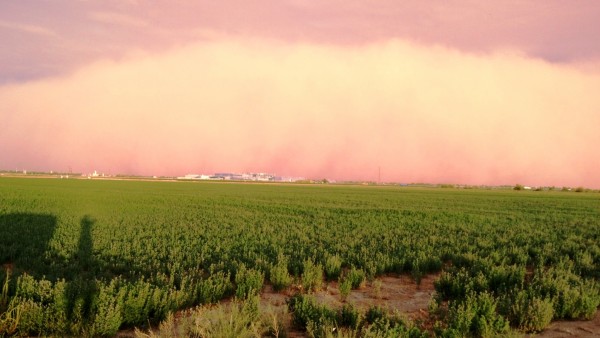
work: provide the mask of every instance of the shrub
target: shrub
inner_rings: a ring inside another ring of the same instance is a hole
[[[384,318],[376,321],[370,326],[364,329],[360,337],[395,337],[418,338],[426,338],[431,337],[427,331],[422,332],[419,328],[415,327],[408,327],[400,321],[389,320],[388,318]]]
[[[325,273],[327,280],[337,280],[340,276],[341,272],[342,262],[341,258],[337,255],[335,255],[327,258],[325,265]]]
[[[346,279],[350,281],[352,288],[352,289],[356,289],[362,286],[362,285],[365,281],[366,278],[365,273],[363,270],[352,267],[347,274]]]
[[[35,302],[29,299],[25,300],[23,299],[19,299],[19,304],[21,312],[20,314],[19,327],[18,331],[20,336],[30,336],[38,332],[44,332],[44,310],[41,304]],[[0,332],[2,331],[0,328]]]
[[[423,275],[424,275],[420,268],[421,267],[416,266],[411,271],[411,275],[413,279],[418,286],[420,286]]]
[[[464,268],[458,269],[454,268],[442,273],[439,279],[434,282],[435,288],[442,298],[443,299],[464,299],[469,291],[480,292],[488,290],[488,282],[486,276],[480,271],[474,274],[474,269],[468,271]]]
[[[580,287],[579,292],[580,296],[577,302],[576,307],[579,311],[579,317],[587,319],[592,319],[597,309],[600,305],[600,289],[597,283],[593,281],[585,281]]]
[[[339,284],[339,288],[341,300],[344,301],[346,300],[350,293],[352,288],[352,285],[350,280],[346,278]]]
[[[262,337],[268,335],[270,328],[263,319],[256,308],[257,298],[253,296],[244,301],[237,300],[228,305],[205,306],[188,311],[176,321],[175,317],[171,314],[159,325],[158,330],[150,330],[147,334],[136,329],[135,334],[138,337],[249,337]]]
[[[360,313],[354,306],[349,304],[343,305],[338,314],[338,321],[337,321],[339,325],[355,329],[358,328],[361,322],[361,317],[362,317]]]
[[[148,317],[150,310],[150,304],[149,300],[152,293],[152,288],[151,284],[143,281],[139,281],[134,284],[128,284],[123,286],[122,290],[124,290],[125,294],[122,301],[122,308],[123,322],[128,325],[138,325],[143,324]]]
[[[380,299],[381,299],[381,292],[382,284],[381,280],[377,279],[372,282],[373,289],[375,298]]]
[[[247,317],[253,321],[258,319],[260,316],[260,295],[252,295],[247,298],[241,303],[242,307],[242,311]]]
[[[366,318],[365,318],[367,322],[372,324],[373,323],[378,320],[383,319],[387,317],[384,309],[378,306],[371,306],[367,311],[365,315]]]
[[[508,301],[511,305],[509,310],[508,317],[512,324],[524,332],[539,332],[549,325],[552,319],[554,314],[552,301],[548,298],[544,299],[534,296],[528,290],[523,290],[518,292],[514,299],[509,299]]]
[[[270,280],[273,285],[274,290],[278,291],[282,290],[286,288],[290,285],[292,280],[290,275],[288,271],[288,260],[283,254],[279,254],[277,264],[271,266],[270,273]]]
[[[320,289],[323,279],[323,270],[321,265],[315,263],[309,259],[304,261],[303,268],[302,281],[302,285],[303,289],[307,292],[314,291]]]
[[[511,266],[498,266],[492,267],[491,271],[488,273],[489,283],[489,287],[490,291],[504,293],[509,291],[515,288],[522,288],[525,281],[526,270],[524,266],[518,266],[515,265]]]
[[[585,281],[580,284],[575,286],[563,286],[562,290],[553,298],[554,302],[554,307],[557,318],[573,319],[582,318],[591,319],[595,313],[597,308],[600,304],[600,295],[594,281]]]
[[[454,330],[460,336],[466,336],[489,337],[509,332],[509,323],[501,316],[496,313],[497,302],[490,294],[486,293],[476,294],[473,293],[468,295],[466,299],[462,300],[452,301],[449,304],[449,328]]]
[[[95,303],[95,313],[96,313],[93,324],[92,331],[93,335],[110,336],[114,336],[121,325],[123,318],[121,312],[121,308],[115,285],[114,280],[107,286],[100,286],[99,294]]]
[[[566,319],[587,318],[591,318],[600,304],[600,288],[595,280],[585,280],[571,271],[572,267],[572,262],[570,261],[559,263],[565,265],[555,268],[551,268],[542,273],[536,274],[532,283],[537,295],[543,298],[548,298],[552,300],[554,307],[554,318]]]
[[[199,282],[196,287],[197,298],[198,302],[203,303],[212,303],[216,302],[226,296],[231,294],[233,290],[233,286],[230,280],[230,275],[223,272],[218,272],[212,274],[207,278]]]
[[[17,295],[22,297],[46,304],[51,301],[52,297],[53,286],[51,282],[45,279],[39,280],[34,279],[31,275],[27,274],[23,274],[17,278]]]
[[[73,321],[67,318],[69,308],[76,304],[71,304],[67,297],[67,288],[64,280],[60,280],[54,283],[43,279],[39,281],[35,280],[30,275],[24,274],[17,279],[17,295],[13,299],[18,305],[20,312],[20,317],[18,330],[20,335],[28,336],[33,335],[47,335],[58,332],[68,333],[74,329],[82,328],[82,323],[81,318],[73,317]]]
[[[235,279],[236,287],[236,297],[241,299],[245,299],[250,296],[258,294],[262,288],[264,278],[263,274],[259,271],[252,269],[247,269],[244,264],[241,264],[238,269],[236,273]]]
[[[305,330],[310,325],[320,327],[335,323],[336,313],[325,306],[318,305],[312,296],[302,295],[299,294],[292,297],[288,300],[288,307],[292,315],[292,321],[294,325]]]

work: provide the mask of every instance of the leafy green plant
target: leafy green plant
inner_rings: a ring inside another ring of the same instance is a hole
[[[553,317],[553,305],[551,299],[542,299],[532,295],[530,290],[522,290],[517,293],[514,298],[512,296],[507,300],[508,304],[508,317],[512,323],[522,331],[525,332],[539,332],[549,325]]]
[[[373,291],[375,298],[380,299],[381,299],[382,295],[381,293],[382,291],[382,281],[378,279],[372,282]]]
[[[551,299],[554,306],[554,318],[564,318],[568,319],[581,318],[592,318],[600,304],[600,285],[596,282],[592,280],[586,280],[573,273],[573,263],[569,260],[558,262],[556,267],[551,268],[546,271],[536,274],[532,282],[532,287],[540,297]]]
[[[196,299],[201,303],[213,303],[217,301],[230,294],[233,290],[233,286],[231,283],[229,274],[224,272],[217,272],[202,280],[196,284]]]
[[[373,323],[379,320],[387,318],[387,315],[385,311],[382,307],[378,306],[370,306],[365,315],[365,317],[366,321],[372,324]]]
[[[315,263],[310,259],[305,260],[303,265],[302,284],[303,289],[307,292],[314,291],[320,289],[323,281],[323,270],[321,265]]]
[[[328,257],[325,264],[325,274],[328,281],[336,280],[340,277],[342,269],[342,262],[341,258],[337,255],[333,255]]]
[[[344,301],[346,300],[350,293],[352,288],[352,281],[346,278],[340,283],[339,284],[339,289],[341,300]]]
[[[264,275],[259,271],[252,269],[247,269],[243,263],[238,269],[236,273],[235,279],[236,287],[236,297],[243,299],[250,297],[259,293],[262,287],[264,279]]]
[[[350,281],[353,290],[361,287],[365,282],[366,278],[365,272],[363,270],[352,267],[347,273],[347,274],[345,278]]]
[[[358,328],[362,321],[362,315],[353,305],[349,304],[344,304],[338,313],[338,317],[337,322],[339,325],[354,329]]]
[[[334,324],[336,319],[336,313],[332,310],[322,305],[318,305],[312,296],[299,294],[292,297],[288,300],[288,307],[292,316],[293,325],[306,330],[311,325],[320,327]]]
[[[509,332],[509,322],[496,312],[497,301],[489,293],[482,293],[480,294],[470,294],[462,301],[455,301],[450,303],[449,308],[449,327],[454,330],[460,335],[465,336],[490,337]]]
[[[94,308],[95,316],[92,327],[91,332],[94,335],[109,336],[115,336],[123,321],[121,309],[121,304],[119,301],[119,297],[115,297],[116,289],[116,284],[114,281],[107,286],[102,286],[99,291],[98,297],[94,304]]]
[[[273,288],[278,291],[285,289],[292,283],[292,279],[288,271],[288,260],[283,254],[279,254],[278,259],[276,264],[271,266],[270,273],[270,280],[273,285]]]

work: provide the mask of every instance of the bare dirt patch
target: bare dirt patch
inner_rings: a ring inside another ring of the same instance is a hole
[[[370,283],[356,290],[352,290],[350,294],[345,301],[341,300],[338,283],[334,282],[328,284],[324,290],[315,293],[316,300],[330,307],[336,308],[340,307],[345,303],[351,304],[361,310],[365,310],[373,306],[378,306],[391,312],[396,312],[403,314],[412,319],[419,317],[427,311],[430,300],[434,290],[434,281],[440,276],[436,274],[425,276],[422,280],[419,286],[410,276],[402,275],[390,275],[381,277]],[[376,281],[380,282],[379,286],[376,286]]]
[[[327,282],[320,291],[312,294],[318,302],[333,309],[340,308],[345,304],[351,304],[358,309],[364,311],[373,306],[378,306],[391,312],[395,312],[414,320],[428,317],[427,309],[434,290],[434,281],[439,278],[439,274],[431,274],[423,277],[419,286],[409,275],[389,275],[378,278],[374,282],[367,283],[359,289],[352,290],[345,301],[341,299],[338,282]],[[287,299],[294,293],[293,289],[280,293],[274,291],[270,285],[266,285],[261,294],[261,306],[269,307],[279,313],[285,313],[286,322],[285,326],[288,330],[288,337],[300,337],[305,335],[292,329],[290,317],[287,313]]]
[[[341,299],[338,282],[327,282],[324,287],[313,295],[318,302],[332,308],[338,308],[347,303],[353,305],[359,309],[365,310],[373,306],[379,306],[385,309],[409,315],[413,314],[417,316],[427,310],[432,295],[434,291],[434,282],[440,274],[431,274],[423,277],[419,286],[410,276],[402,275],[388,275],[375,279],[381,283],[377,288],[375,281],[368,283],[356,290],[352,290],[345,302]],[[261,294],[261,303],[265,306],[270,306],[275,309],[286,308],[286,300],[292,295],[294,291],[286,291],[282,293],[275,292],[270,285],[266,285]]]
[[[534,336],[537,337],[553,338],[564,337],[600,337],[600,311],[597,311],[595,316],[592,320],[586,321],[554,321],[544,331]]]

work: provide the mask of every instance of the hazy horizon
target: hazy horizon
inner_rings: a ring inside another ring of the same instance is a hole
[[[235,172],[272,172],[283,175],[342,180],[376,180],[381,166],[381,181],[447,183],[482,185],[582,186],[600,189],[600,43],[593,39],[600,34],[600,3],[547,1],[481,3],[470,1],[451,1],[443,5],[418,1],[367,3],[357,1],[312,3],[303,1],[196,2],[173,1],[167,4],[136,1],[65,1],[44,2],[26,1],[0,3],[0,42],[9,48],[0,54],[0,122],[0,167],[8,169],[102,172],[176,176],[192,173]]]

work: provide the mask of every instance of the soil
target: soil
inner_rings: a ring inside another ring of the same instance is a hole
[[[600,337],[600,311],[597,311],[595,316],[592,320],[586,321],[554,321],[544,331],[534,336],[537,337],[553,338],[564,337]]]
[[[428,316],[427,308],[434,290],[434,282],[440,274],[434,274],[423,277],[419,286],[410,276],[402,275],[389,275],[378,278],[379,287],[374,282],[366,283],[358,289],[352,290],[346,299],[342,301],[337,282],[325,283],[323,289],[312,294],[318,302],[331,308],[339,308],[346,304],[350,304],[364,312],[372,306],[379,306],[391,313],[393,312],[412,320],[422,319]],[[265,308],[270,308],[279,313],[287,313],[287,308],[286,300],[294,293],[294,287],[282,293],[275,292],[269,284],[263,288],[261,296],[261,305]],[[292,327],[291,318],[287,314],[285,325],[288,337],[306,337],[305,333]]]
[[[342,301],[339,291],[338,283],[334,282],[327,284],[323,290],[315,293],[315,297],[317,301],[332,308],[340,308],[344,303],[351,304],[357,308],[364,311],[373,306],[379,306],[391,312],[395,312],[413,319],[420,317],[425,313],[426,315],[431,296],[434,291],[434,287],[433,282],[440,276],[436,274],[423,277],[419,286],[411,277],[404,275],[389,275],[381,277],[376,280],[381,284],[377,287],[374,282],[368,283],[356,290],[352,290],[345,301]]]

